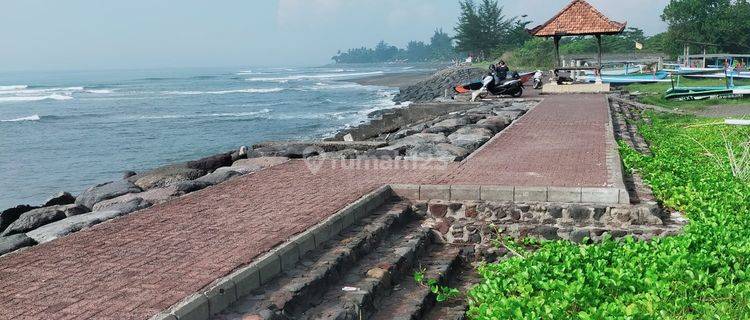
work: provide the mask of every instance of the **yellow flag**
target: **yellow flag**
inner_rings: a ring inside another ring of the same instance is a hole
[[[642,50],[643,48],[643,44],[636,41],[635,44],[635,48],[639,50]]]

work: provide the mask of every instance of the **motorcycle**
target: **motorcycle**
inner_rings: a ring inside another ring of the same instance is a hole
[[[543,75],[542,71],[538,70],[534,73],[533,78],[533,88],[538,90],[542,88],[543,84],[542,79]]]
[[[504,95],[509,95],[515,98],[521,97],[523,94],[523,78],[516,72],[513,73],[512,78],[500,80],[494,72],[484,77],[481,82],[473,83],[466,85],[458,86],[453,89],[458,93],[465,93],[472,92],[472,101],[474,101],[478,98],[486,97],[487,93],[497,96]]]

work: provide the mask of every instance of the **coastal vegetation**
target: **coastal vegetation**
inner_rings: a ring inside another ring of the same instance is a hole
[[[340,51],[331,59],[338,63],[377,63],[399,61],[421,62],[436,61],[446,61],[456,58],[457,54],[454,47],[452,38],[441,29],[437,29],[431,38],[429,44],[419,41],[410,41],[405,49],[394,46],[382,41],[377,44],[375,48],[369,48],[365,47],[350,49],[344,52]]]
[[[682,235],[646,241],[622,240],[606,240],[599,244],[578,246],[564,241],[536,243],[522,243],[514,249],[531,248],[535,249],[500,263],[484,265],[478,269],[484,280],[469,293],[470,309],[469,314],[472,318],[493,319],[728,319],[746,319],[750,314],[750,221],[750,186],[747,181],[734,176],[727,147],[731,145],[732,153],[740,152],[750,141],[750,129],[707,124],[708,120],[685,116],[651,114],[651,124],[640,123],[640,131],[651,144],[652,156],[643,155],[622,144],[621,151],[627,170],[637,170],[652,188],[655,196],[666,206],[685,213],[692,220]]]

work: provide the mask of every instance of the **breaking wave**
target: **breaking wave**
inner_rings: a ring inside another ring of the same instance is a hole
[[[173,119],[196,118],[241,118],[256,117],[261,115],[270,113],[273,110],[269,109],[262,109],[262,110],[251,112],[223,113],[197,114],[182,114],[166,115],[144,116],[136,118],[142,120],[152,120]]]
[[[280,92],[284,90],[284,88],[268,88],[264,89],[258,88],[252,88],[248,89],[229,90],[217,91],[165,91],[161,94],[170,95],[205,95],[209,94],[218,95],[228,94],[247,93],[269,93]]]
[[[72,96],[64,94],[50,94],[52,95],[38,96],[0,96],[0,103],[5,102],[23,102],[33,101],[56,100],[72,100],[73,98]]]
[[[244,79],[247,81],[256,82],[272,82],[289,81],[311,79],[329,79],[342,78],[355,77],[384,74],[384,71],[377,71],[373,72],[347,73],[331,73],[325,74],[303,75],[295,75],[283,77],[258,77]]]
[[[0,120],[0,122],[17,122],[34,121],[38,121],[42,118],[40,116],[35,114],[35,115],[24,117],[12,119],[4,120]]]

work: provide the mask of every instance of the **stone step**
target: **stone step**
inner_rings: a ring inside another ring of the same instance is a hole
[[[464,262],[459,265],[448,283],[448,286],[458,289],[462,295],[456,299],[454,299],[441,303],[436,304],[427,314],[422,317],[423,320],[462,320],[467,319],[466,312],[468,309],[466,294],[470,291],[473,286],[481,282],[481,277],[477,274],[476,269],[469,264]]]
[[[342,275],[338,282],[327,291],[323,292],[320,304],[302,313],[290,314],[288,319],[329,319],[334,320],[353,319],[367,319],[375,309],[380,299],[388,294],[394,285],[406,277],[410,277],[412,268],[418,263],[418,259],[426,250],[431,242],[431,231],[420,226],[418,222],[413,222],[400,232],[391,234],[388,239],[355,266]]]
[[[393,289],[377,306],[378,311],[368,319],[381,320],[400,319],[404,320],[421,319],[436,305],[436,296],[427,284],[428,279],[435,279],[439,285],[444,286],[450,284],[450,280],[461,265],[460,251],[458,247],[442,245],[432,245],[426,254],[419,261],[408,276],[403,278],[400,284]],[[417,283],[413,275],[416,271],[425,274],[422,283]]]
[[[392,234],[399,234],[406,224],[413,220],[413,215],[408,204],[401,202],[391,202],[383,205],[370,215],[343,232],[338,236],[327,241],[320,249],[315,249],[304,256],[294,268],[279,275],[261,288],[242,298],[213,319],[288,319],[290,314],[298,314],[304,312],[319,302],[322,294],[334,284],[359,261],[377,247]]]

